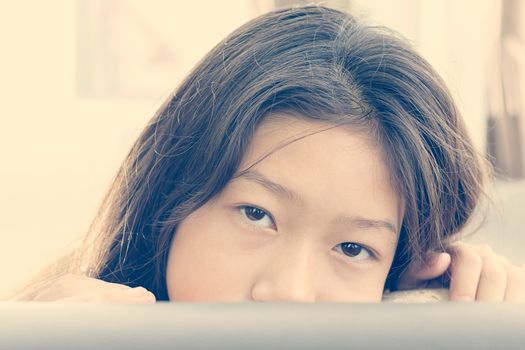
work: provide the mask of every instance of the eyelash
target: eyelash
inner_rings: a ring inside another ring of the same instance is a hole
[[[271,220],[272,224],[272,229],[276,230],[277,229],[275,221],[272,215],[269,214],[267,210],[255,206],[247,205],[242,205],[236,208],[240,211],[244,218],[253,223],[254,221],[250,219],[246,213],[246,209],[250,208],[251,209],[255,209],[260,211]],[[258,226],[260,225],[255,225]]]
[[[255,206],[249,205],[242,205],[237,207],[237,208],[241,213],[245,219],[253,223],[255,220],[251,220],[246,212],[247,209],[254,209],[259,211],[271,220],[272,224],[272,229],[277,230],[274,218],[271,214],[269,214],[267,210]],[[355,256],[351,256],[344,253],[343,249],[343,245],[348,245],[362,249],[358,255],[363,251],[364,251],[369,255],[365,258],[361,259],[355,259],[358,260],[364,260],[368,258],[376,259],[378,257],[373,250],[367,247],[357,243],[351,242],[343,242],[336,245],[336,247],[340,247],[339,251],[344,255],[350,257],[348,258],[352,258]]]

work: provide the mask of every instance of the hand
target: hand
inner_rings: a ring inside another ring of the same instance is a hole
[[[132,288],[128,286],[120,284],[107,282],[93,278],[79,275],[68,274],[46,282],[36,290],[26,291],[13,297],[8,301],[31,301],[71,303],[106,303],[110,302],[123,303],[155,303],[156,300],[154,294],[141,287]]]
[[[425,265],[411,264],[407,270],[400,279],[398,285],[399,289],[405,289],[435,287],[444,287],[449,284],[451,301],[485,301],[496,302],[500,301],[519,302],[525,302],[525,267],[520,267],[511,263],[504,257],[493,252],[492,248],[485,244],[478,245],[461,242],[454,242],[446,248],[446,252],[431,252],[427,254],[428,259]]]

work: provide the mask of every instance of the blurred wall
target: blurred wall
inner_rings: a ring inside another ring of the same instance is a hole
[[[76,38],[80,36],[78,24],[80,1],[66,0],[1,1],[0,20],[0,42],[2,46],[0,60],[0,237],[0,295],[36,271],[46,262],[52,261],[66,246],[85,233],[108,186],[134,140],[162,102],[194,64],[214,45],[231,31],[255,15],[243,0],[221,2],[207,1],[205,9],[197,2],[174,2],[181,10],[173,16],[188,30],[181,32],[183,50],[187,50],[172,81],[164,79],[164,86],[156,86],[156,95],[143,97],[109,96],[77,97],[77,67],[77,52],[83,52]],[[229,15],[217,16],[223,5],[238,10]]]
[[[83,19],[79,7],[87,2],[69,0],[27,1],[4,1],[0,13],[0,41],[2,48],[0,58],[0,219],[0,293],[4,292],[38,269],[44,263],[50,261],[67,245],[84,234],[113,176],[135,138],[163,100],[198,59],[229,32],[257,14],[273,6],[269,1],[230,1],[170,2],[177,5],[179,12],[173,14],[185,39],[179,45],[189,47],[182,54],[176,75],[155,86],[155,94],[148,96],[111,95],[99,96],[77,95],[78,79],[83,66],[77,67],[77,62],[85,62],[77,54],[83,54],[78,21]],[[361,0],[351,3],[356,14],[399,30],[414,43],[444,77],[455,96],[477,145],[482,149],[484,134],[484,56],[490,45],[490,29],[486,21],[491,8],[490,1]],[[128,76],[136,75],[135,68],[131,65]],[[153,6],[163,3],[158,0],[147,2]],[[164,11],[164,21],[171,13]],[[122,33],[124,39],[133,40]]]

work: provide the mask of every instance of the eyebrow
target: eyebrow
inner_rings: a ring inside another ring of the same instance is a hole
[[[272,181],[256,170],[245,170],[234,176],[234,179],[244,179],[258,184],[273,193],[279,196],[295,202],[303,202],[303,201],[298,194],[282,185]],[[373,219],[366,218],[359,216],[354,216],[340,215],[333,221],[336,223],[343,226],[352,226],[361,229],[383,229],[397,235],[398,231],[395,225],[389,221],[385,220]]]

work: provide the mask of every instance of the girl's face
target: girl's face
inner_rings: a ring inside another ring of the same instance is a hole
[[[266,119],[257,129],[241,168],[245,170],[266,154],[273,152],[243,175],[233,178],[220,194],[193,213],[180,223],[170,248],[167,270],[167,284],[170,301],[295,301],[299,302],[330,301],[381,301],[385,281],[395,254],[403,211],[398,194],[390,184],[389,175],[381,150],[369,136],[339,126],[299,139],[275,151],[278,146],[298,137],[331,126],[324,123],[289,117]]]

